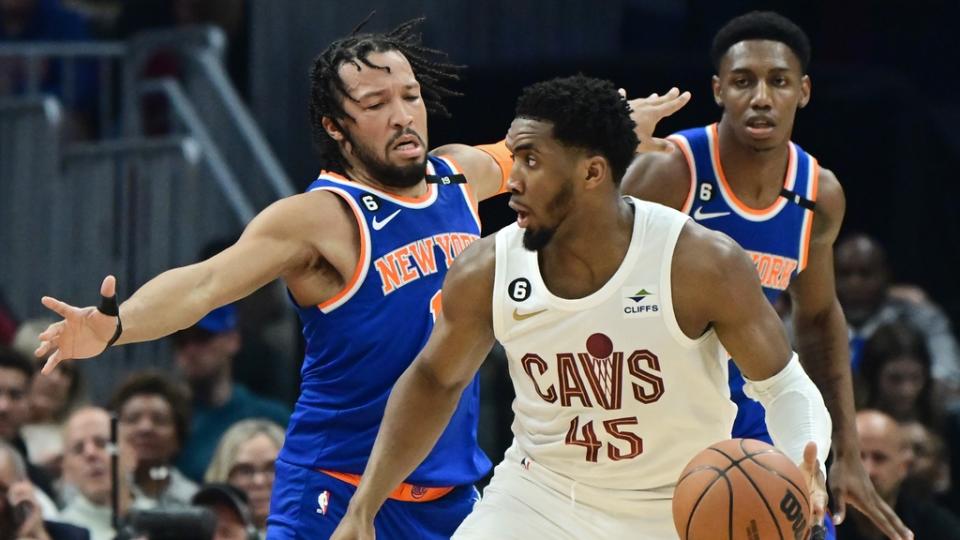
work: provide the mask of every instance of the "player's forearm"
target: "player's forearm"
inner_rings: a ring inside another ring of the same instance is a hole
[[[359,516],[372,519],[391,491],[404,481],[426,457],[435,444],[453,414],[463,390],[463,385],[450,386],[444,385],[431,376],[428,368],[420,367],[416,361],[399,379],[390,395],[383,420],[367,466],[357,491],[350,504],[350,511]]]
[[[120,315],[123,331],[117,345],[154,340],[165,336],[194,324],[207,313],[218,306],[217,300],[208,294],[208,285],[212,277],[211,272],[198,264],[167,270],[145,284],[120,306]]]
[[[797,336],[797,348],[802,365],[820,391],[831,416],[833,428],[833,449],[839,455],[859,450],[854,422],[854,408],[852,381],[846,323],[841,308],[835,301],[832,307],[819,316],[810,317],[796,316],[794,320]]]

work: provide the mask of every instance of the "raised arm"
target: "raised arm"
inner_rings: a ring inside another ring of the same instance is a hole
[[[461,167],[469,182],[469,186],[477,200],[484,200],[504,192],[506,188],[506,183],[512,167],[512,156],[502,141],[496,143],[477,146],[470,146],[462,144],[451,144],[438,147],[430,153],[434,155],[451,158]]]
[[[825,462],[830,446],[830,419],[820,394],[791,351],[784,329],[776,313],[764,296],[754,265],[744,251],[729,237],[688,222],[678,241],[673,263],[673,292],[678,321],[688,336],[695,337],[711,324],[721,342],[746,378],[745,393],[763,404],[766,410],[768,428],[775,445],[804,469],[813,496],[811,501],[814,523],[819,523],[825,512],[827,496],[821,464]]]
[[[839,232],[845,209],[845,202],[842,188],[832,172],[824,169],[820,171],[819,192],[809,248],[807,265],[790,286],[799,357],[805,369],[820,390],[833,420],[833,461],[828,475],[835,508],[835,521],[839,524],[845,518],[846,502],[851,503],[872,520],[879,529],[890,538],[908,538],[909,531],[893,511],[876,492],[862,465],[856,429],[847,324],[836,295],[833,259],[833,246]]]
[[[373,538],[373,519],[389,493],[406,478],[427,455],[438,439],[453,413],[464,389],[471,381],[493,344],[492,313],[492,297],[495,255],[495,236],[490,236],[476,242],[461,254],[448,273],[443,287],[442,308],[435,327],[425,347],[395,385],[387,402],[386,411],[365,472],[344,518],[331,539],[349,540]]]
[[[352,233],[340,202],[331,193],[315,192],[292,197],[276,202],[254,218],[236,243],[222,252],[202,262],[165,271],[145,284],[120,306],[119,319],[123,330],[115,344],[121,344],[153,340],[190,326],[214,308],[239,299],[278,277],[289,277],[313,267],[321,257],[321,251],[337,238],[349,238]],[[105,314],[94,307],[78,308],[51,297],[43,297],[43,304],[64,318],[40,334],[41,344],[37,351],[38,357],[54,351],[43,370],[48,373],[63,359],[95,357],[104,350],[118,328],[117,317]],[[101,295],[109,297],[114,294],[115,281],[109,276],[101,287]]]

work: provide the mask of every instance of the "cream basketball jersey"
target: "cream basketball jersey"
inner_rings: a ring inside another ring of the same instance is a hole
[[[690,458],[708,445],[729,437],[736,410],[729,398],[727,356],[712,330],[694,341],[686,337],[677,324],[672,305],[671,270],[673,252],[681,230],[689,217],[673,209],[627,197],[634,209],[635,220],[630,245],[618,270],[604,286],[586,298],[566,299],[552,295],[543,282],[536,252],[527,251],[522,244],[523,229],[514,224],[497,233],[493,318],[495,334],[506,350],[515,391],[513,431],[517,448],[536,463],[585,485],[618,490],[651,490],[672,486]]]

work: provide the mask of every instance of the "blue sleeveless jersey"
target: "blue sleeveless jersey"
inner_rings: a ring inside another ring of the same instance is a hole
[[[442,283],[452,260],[480,235],[480,225],[475,202],[453,161],[430,156],[428,163],[428,189],[426,195],[416,199],[392,195],[334,174],[322,173],[307,191],[328,190],[345,200],[357,219],[360,233],[360,259],[351,280],[337,295],[319,306],[298,307],[306,345],[300,396],[290,421],[281,459],[300,466],[358,474],[364,471],[393,385],[425,345],[434,326]],[[451,421],[428,457],[407,479],[409,483],[431,487],[471,484],[485,475],[492,466],[477,444],[476,434],[479,411],[479,383],[476,377],[464,392]]]
[[[690,190],[682,210],[703,226],[726,234],[735,240],[752,258],[756,265],[764,293],[771,302],[775,302],[793,280],[806,266],[817,191],[819,169],[815,158],[790,141],[788,163],[781,196],[769,207],[761,210],[750,208],[738,199],[726,179],[719,159],[718,124],[686,130],[670,136],[683,152],[690,170]],[[769,442],[762,405],[743,395],[743,377],[731,361],[730,366],[731,397],[739,408],[733,431],[735,437],[758,438]]]

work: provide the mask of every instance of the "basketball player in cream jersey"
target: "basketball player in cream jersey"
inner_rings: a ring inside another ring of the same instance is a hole
[[[479,504],[454,535],[454,539],[676,538],[671,515],[671,495],[682,468],[702,447],[729,437],[736,409],[729,402],[726,357],[729,350],[747,379],[747,390],[768,407],[770,428],[781,449],[804,469],[812,495],[814,519],[822,519],[826,497],[821,463],[829,450],[830,421],[821,397],[791,352],[778,317],[764,297],[750,259],[732,240],[697,225],[679,211],[618,195],[618,185],[637,144],[626,103],[609,82],[579,76],[537,84],[523,91],[506,142],[515,160],[508,185],[517,223],[473,244],[458,259],[445,280],[441,313],[428,344],[394,387],[368,466],[334,539],[373,539],[373,519],[391,491],[426,457],[496,337],[505,346],[516,391],[514,441]]]

